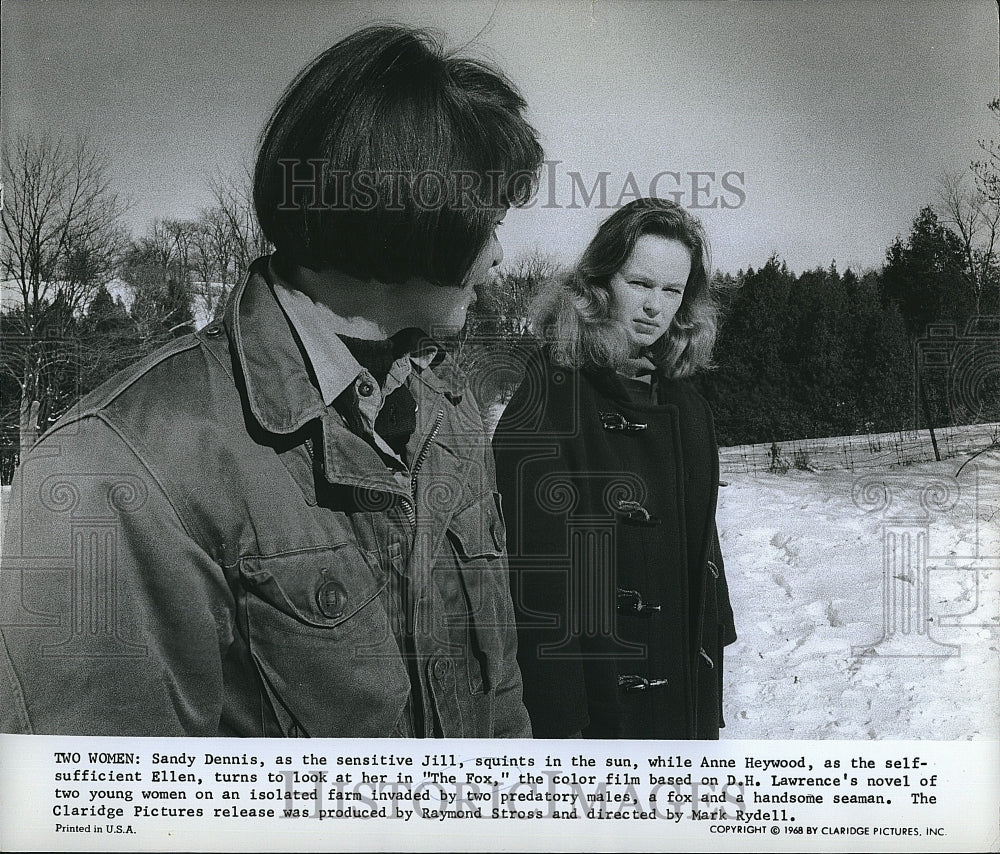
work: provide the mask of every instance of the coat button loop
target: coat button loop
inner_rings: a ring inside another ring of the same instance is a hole
[[[720,574],[717,565],[713,561],[709,560],[707,563],[708,568],[712,575],[714,579],[718,579]]]
[[[645,691],[660,688],[666,686],[669,681],[665,678],[648,679],[637,675],[619,675],[618,680],[619,688],[624,692],[629,693]]]
[[[617,432],[632,433],[642,431],[647,429],[647,424],[642,422],[632,422],[618,412],[600,412],[599,415],[604,429],[613,432]]]
[[[648,616],[662,611],[662,607],[658,604],[648,603],[643,600],[641,594],[637,591],[620,588],[617,588],[616,593],[618,613]]]
[[[317,603],[321,612],[327,617],[333,619],[338,618],[343,615],[349,598],[346,589],[337,581],[326,581],[319,588],[316,595]]]
[[[634,500],[620,499],[614,499],[612,502],[617,510],[625,515],[623,521],[628,523],[642,526],[651,527],[659,525],[660,521],[658,517],[651,516],[648,510]]]
[[[710,669],[714,669],[714,663],[712,659],[703,648],[699,648],[699,654],[709,667]]]

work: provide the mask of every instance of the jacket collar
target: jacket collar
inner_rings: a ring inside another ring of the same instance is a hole
[[[301,352],[287,321],[267,281],[268,257],[254,261],[242,282],[237,288],[227,309],[224,322],[235,351],[244,379],[249,408],[260,425],[269,432],[283,434],[294,432],[310,421],[321,417],[325,409],[319,390],[312,383]]]
[[[235,292],[226,312],[224,323],[244,378],[249,409],[262,428],[274,434],[288,434],[298,430],[311,420],[323,417],[327,407],[309,372],[303,353],[275,296],[269,278],[269,256],[255,260]],[[439,350],[432,364],[433,371],[424,371],[422,375],[428,385],[444,393],[454,401],[460,400],[465,388],[464,375],[444,350]]]

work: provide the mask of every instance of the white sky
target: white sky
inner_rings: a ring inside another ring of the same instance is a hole
[[[998,94],[998,8],[988,0],[954,2],[821,0],[754,2],[625,2],[621,0],[452,0],[448,2],[317,2],[313,0],[144,0],[5,0],[2,7],[2,134],[28,129],[70,134],[82,131],[111,151],[120,186],[135,201],[128,217],[137,233],[155,216],[193,217],[208,201],[207,178],[252,156],[258,131],[283,88],[308,59],[365,22],[393,20],[440,29],[449,47],[473,43],[469,50],[498,62],[523,90],[549,159],[555,161],[556,206],[511,212],[502,235],[509,260],[535,245],[568,261],[581,250],[609,209],[569,208],[574,170],[589,187],[607,171],[608,203],[614,205],[631,170],[645,195],[652,177],[665,170],[682,174],[685,204],[691,203],[690,171],[716,172],[713,192],[699,201],[740,201],[718,184],[723,172],[741,172],[745,203],[734,209],[701,210],[721,270],[760,265],[775,250],[796,270],[837,262],[840,268],[879,265],[893,236],[906,233],[920,207],[934,198],[939,175],[967,170],[980,138],[1000,135],[985,105]],[[659,185],[661,195],[676,187],[668,176]]]

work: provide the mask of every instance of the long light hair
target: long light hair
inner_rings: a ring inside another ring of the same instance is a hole
[[[531,308],[532,329],[550,347],[553,359],[565,367],[622,367],[631,357],[631,345],[625,328],[612,317],[613,297],[610,281],[627,261],[640,237],[648,234],[679,241],[690,250],[692,265],[681,304],[666,333],[646,351],[658,370],[671,379],[684,377],[711,366],[711,356],[716,337],[718,309],[710,284],[710,257],[707,239],[700,221],[674,202],[653,197],[635,200],[606,218],[574,267],[544,285]]]

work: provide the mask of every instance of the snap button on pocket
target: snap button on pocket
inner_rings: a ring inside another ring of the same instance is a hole
[[[319,588],[316,595],[318,607],[323,614],[329,618],[334,619],[340,617],[344,612],[349,598],[346,589],[337,581],[326,581]]]
[[[452,661],[447,658],[438,658],[433,665],[433,670],[435,677],[442,681],[448,678],[451,673],[452,665]]]
[[[358,393],[364,397],[370,397],[374,391],[374,387],[372,383],[368,381],[361,381],[358,386]]]

